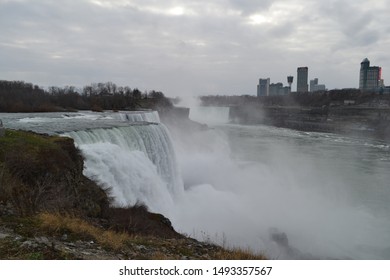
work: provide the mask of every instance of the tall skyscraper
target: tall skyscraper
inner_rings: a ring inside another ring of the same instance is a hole
[[[299,67],[297,70],[297,92],[308,92],[308,67]]]
[[[359,82],[359,89],[364,90],[362,91],[370,90],[374,90],[379,88],[383,82],[382,81],[381,74],[382,70],[381,67],[375,66],[371,66],[370,68],[370,62],[366,57],[361,63]]]
[[[270,82],[270,78],[266,78],[268,79],[259,79],[259,84],[257,86],[257,96],[269,96],[269,90]]]

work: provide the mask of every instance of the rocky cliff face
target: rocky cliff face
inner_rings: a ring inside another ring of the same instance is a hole
[[[60,212],[71,212],[78,215],[89,216],[100,216],[109,204],[109,200],[105,192],[93,182],[83,175],[83,158],[75,147],[72,139],[68,138],[56,137],[20,131],[7,130],[4,137],[0,138],[0,165],[2,171],[0,181],[0,197],[3,203],[12,205],[17,215],[31,215],[41,211]]]
[[[263,124],[308,131],[329,132],[350,134],[358,136],[370,136],[386,140],[390,140],[390,108],[371,107],[342,105],[331,107],[326,106],[320,107],[309,107],[295,106],[291,107],[285,106],[264,106],[257,104],[247,104],[243,105],[230,107],[230,118],[232,122],[244,124]]]

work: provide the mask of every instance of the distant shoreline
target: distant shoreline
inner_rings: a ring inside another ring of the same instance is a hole
[[[345,89],[343,90],[335,90],[317,93],[293,93],[288,95],[276,96],[263,96],[259,97],[251,96],[205,96],[201,97],[202,105],[208,106],[230,107],[229,121],[233,123],[242,124],[262,124],[305,131],[329,132],[357,136],[361,136],[390,141],[390,94],[382,94],[366,92],[362,92],[357,89]]]

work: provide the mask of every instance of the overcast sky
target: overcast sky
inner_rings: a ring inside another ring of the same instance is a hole
[[[0,80],[22,80],[43,86],[83,86],[91,83],[111,81],[117,84],[143,90],[160,90],[169,96],[208,94],[256,94],[256,87],[259,78],[271,78],[271,82],[286,82],[286,75],[294,75],[293,89],[296,89],[296,71],[299,66],[309,66],[309,79],[317,78],[330,89],[337,88],[358,87],[360,62],[367,56],[373,66],[382,66],[386,86],[390,84],[390,7],[389,0],[368,1],[364,0],[208,0],[71,0],[67,1],[31,0],[0,0]]]

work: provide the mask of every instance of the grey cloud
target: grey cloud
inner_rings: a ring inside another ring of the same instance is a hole
[[[268,10],[272,4],[276,2],[277,1],[269,0],[256,1],[250,0],[228,0],[231,6],[240,11],[245,15],[248,15],[253,14],[257,12],[264,11]]]
[[[269,34],[274,37],[277,38],[284,38],[289,36],[293,34],[296,29],[296,26],[294,22],[286,22],[286,23],[274,27],[270,29]]]
[[[359,34],[359,38],[358,38],[361,45],[364,46],[372,45],[378,42],[380,39],[381,38],[380,33],[374,30],[368,30],[370,31],[363,32]]]
[[[386,14],[386,10],[379,10],[369,7],[371,5],[367,2],[363,3],[362,1],[334,1],[323,5],[321,7],[328,17],[336,23],[339,29],[344,35],[347,44],[345,47],[349,45],[355,45],[365,46],[376,43],[381,37],[378,30],[380,29],[383,23],[380,16]],[[365,7],[360,9],[360,5]]]
[[[285,76],[294,72],[300,63],[310,63],[312,57],[332,56],[332,52],[321,46],[329,43],[321,40],[331,41],[344,50],[364,48],[382,40],[381,33],[377,27],[379,21],[372,10],[364,11],[365,3],[360,10],[346,1],[330,1],[328,5],[310,4],[303,0],[293,0],[292,2],[307,8],[272,24],[250,25],[246,23],[247,16],[255,12],[261,12],[271,8],[275,1],[236,1],[230,0],[202,1],[161,1],[153,0],[119,1],[127,4],[108,8],[93,4],[89,1],[70,0],[66,1],[16,1],[5,2],[0,0],[0,60],[0,75],[8,79],[27,79],[31,82],[52,85],[72,84],[83,85],[92,82],[111,80],[119,84],[135,87],[162,90],[170,95],[189,93],[225,92],[230,93],[254,93],[255,84],[260,75],[271,76],[272,80],[285,80]],[[188,15],[172,16],[159,10],[180,6],[196,12]],[[305,53],[289,50],[305,45]],[[334,36],[334,27],[343,35],[342,39]],[[389,24],[384,21],[382,29],[389,29]],[[347,51],[343,56],[349,56]]]

